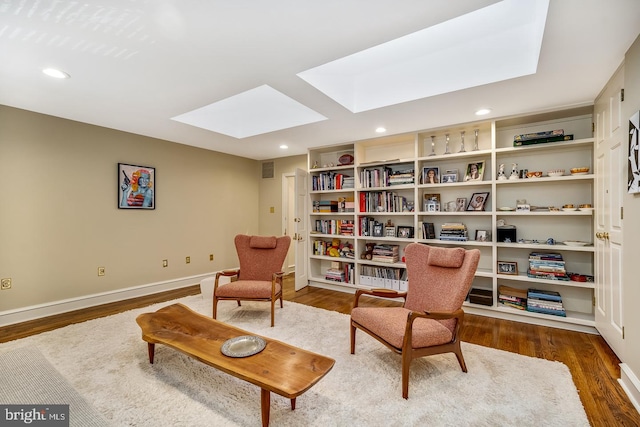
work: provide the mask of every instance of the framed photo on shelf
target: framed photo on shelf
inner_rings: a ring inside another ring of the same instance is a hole
[[[467,199],[465,198],[457,198],[456,201],[456,211],[461,212],[465,211],[465,208],[467,204]]]
[[[475,236],[475,240],[477,241],[484,242],[490,241],[490,232],[487,230],[476,230]]]
[[[518,267],[517,262],[503,261],[498,261],[497,264],[498,274],[517,275],[518,275]]]
[[[397,226],[397,237],[404,238],[413,238],[414,236],[414,227],[412,226]]]
[[[441,182],[444,183],[453,183],[458,182],[458,178],[457,173],[446,173],[442,174]]]
[[[431,194],[425,193],[423,196],[424,205],[423,203],[423,211],[428,212],[440,212],[440,193],[435,194]]]
[[[435,184],[440,183],[440,173],[438,167],[423,167],[422,174],[422,184]]]
[[[155,168],[152,167],[118,163],[118,209],[144,209],[151,210],[155,209]]]
[[[482,181],[484,173],[485,167],[485,161],[477,161],[479,162],[468,163],[465,174],[464,181]]]
[[[484,211],[485,204],[489,196],[489,192],[482,192],[480,193],[473,193],[473,194],[466,208],[466,211]]]
[[[384,225],[380,223],[377,223],[373,225],[373,229],[372,234],[373,232],[373,237],[383,237],[384,235],[383,233]]]

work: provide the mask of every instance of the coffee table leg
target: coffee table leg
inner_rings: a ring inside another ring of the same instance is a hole
[[[262,427],[268,427],[269,423],[270,411],[270,391],[263,388],[261,390],[261,403]]]
[[[292,398],[294,399],[291,399],[291,409],[294,410],[295,410],[296,398]]]
[[[154,354],[155,344],[153,343],[148,343],[148,350],[149,360],[152,365],[154,361]]]

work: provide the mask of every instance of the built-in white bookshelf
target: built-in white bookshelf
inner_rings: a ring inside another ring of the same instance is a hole
[[[492,291],[492,305],[465,303],[466,312],[589,332],[594,332],[593,281],[567,281],[532,278],[527,273],[530,252],[561,253],[568,272],[579,274],[581,279],[594,277],[594,210],[577,210],[579,205],[594,205],[594,140],[592,132],[592,107],[472,123],[367,140],[310,150],[308,156],[310,180],[309,251],[309,279],[310,285],[351,292],[359,288],[407,286],[403,280],[372,280],[362,272],[385,271],[396,276],[406,269],[402,256],[407,243],[416,242],[445,247],[457,246],[481,250],[481,259],[472,288]],[[521,289],[535,288],[560,292],[566,312],[566,317],[520,310],[499,304],[499,290],[501,285]],[[514,146],[514,135],[562,129],[572,140]],[[366,252],[367,244],[392,245],[399,248],[399,259],[394,262],[380,262],[360,257]],[[335,240],[351,246],[353,257],[335,257],[313,251],[319,240],[330,246]],[[466,225],[467,241],[441,240],[442,231],[458,223]],[[342,234],[338,225],[331,234],[317,226],[328,222],[352,224],[352,235]],[[498,240],[498,225],[515,226],[516,236],[510,243]],[[508,179],[513,166],[518,170],[541,171],[543,176],[534,178]],[[327,181],[327,177],[352,178],[353,188],[342,185],[320,186],[316,182]],[[337,267],[345,270],[345,282],[339,282],[325,278],[327,269]],[[503,274],[498,271],[498,262],[516,263],[519,274]],[[472,163],[481,167],[481,179],[464,180]],[[484,210],[467,210],[470,199],[479,196],[484,200]],[[432,239],[422,233],[424,223],[432,223],[435,234]],[[570,168],[589,167],[588,173],[570,174]],[[427,177],[431,169],[438,173],[438,181],[432,184]],[[562,176],[548,176],[548,170],[565,169]],[[376,236],[361,226],[376,223]],[[530,210],[517,210],[518,201],[525,200]],[[499,166],[503,164],[507,179],[498,179]],[[563,205],[574,204],[575,210],[562,210]]]

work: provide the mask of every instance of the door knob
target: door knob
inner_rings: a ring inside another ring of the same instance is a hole
[[[601,232],[596,232],[596,238],[601,239],[603,239],[603,233]]]
[[[609,238],[609,234],[608,232],[604,232],[603,234],[603,238],[606,240],[610,239]]]

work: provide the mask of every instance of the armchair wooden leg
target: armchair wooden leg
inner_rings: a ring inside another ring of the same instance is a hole
[[[355,341],[356,327],[352,325],[350,325],[350,350],[351,354],[355,354]]]
[[[409,379],[409,375],[411,360],[412,360],[409,351],[403,351],[402,356],[402,396],[404,399],[408,399]]]
[[[458,341],[456,346],[455,347],[454,354],[455,354],[460,365],[462,371],[466,373],[468,372],[467,369],[466,364],[464,360],[460,346],[459,341]]]
[[[274,316],[275,304],[275,300],[272,299],[271,302],[271,327],[274,327]]]
[[[217,306],[218,300],[214,295],[213,301],[213,305],[212,318],[215,319],[216,319],[217,313]]]

